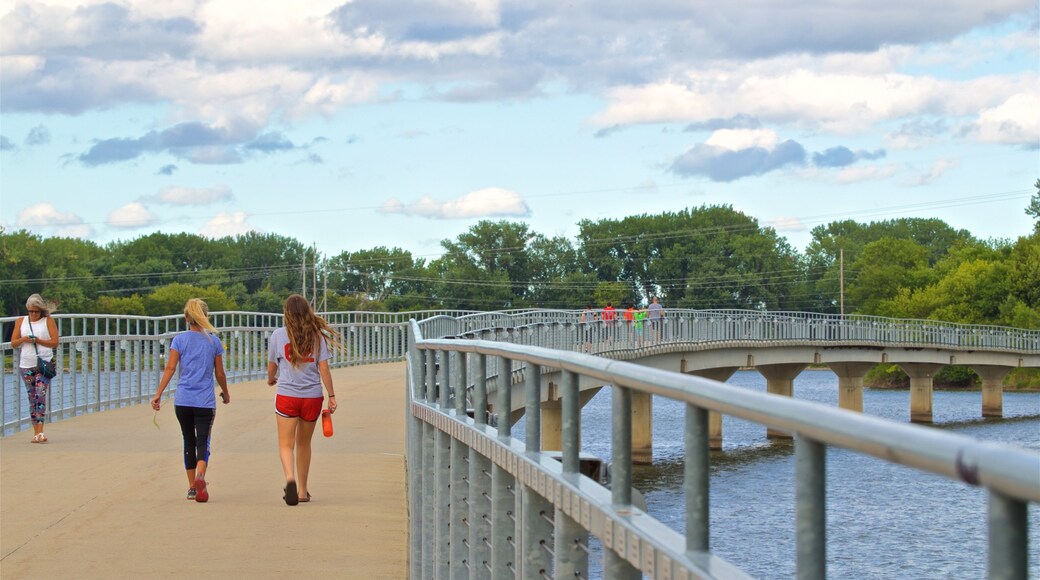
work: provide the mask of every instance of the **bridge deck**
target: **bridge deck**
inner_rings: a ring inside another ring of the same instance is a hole
[[[404,362],[347,368],[333,371],[341,409],[335,416],[335,436],[327,440],[316,432],[310,486],[314,501],[289,508],[281,499],[283,478],[277,453],[272,388],[259,381],[231,385],[232,404],[219,407],[214,431],[209,504],[185,501],[186,481],[181,461],[181,439],[172,404],[163,406],[155,429],[152,409],[141,405],[47,424],[48,445],[30,444],[31,431],[0,439],[0,578],[114,577],[275,578],[314,572],[357,578],[404,578],[407,571],[407,524],[404,459]]]

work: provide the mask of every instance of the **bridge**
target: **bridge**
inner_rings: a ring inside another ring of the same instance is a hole
[[[911,419],[921,423],[931,421],[931,376],[944,364],[970,364],[983,378],[982,414],[999,414],[999,378],[1012,368],[1040,366],[1040,332],[920,321],[736,311],[671,311],[667,320],[653,325],[580,325],[574,312],[520,311],[489,313],[408,313],[416,322],[406,323],[400,314],[334,313],[327,317],[347,338],[347,350],[333,362],[345,366],[408,360],[406,437],[410,577],[568,577],[588,574],[588,539],[591,534],[604,544],[603,570],[606,577],[740,577],[741,572],[710,553],[708,451],[720,441],[723,414],[761,423],[773,437],[794,437],[798,464],[798,555],[799,577],[826,576],[824,449],[834,445],[983,487],[989,491],[989,574],[994,577],[1027,577],[1027,504],[1040,501],[1040,459],[1034,454],[912,425],[897,424],[854,412],[862,409],[862,376],[873,363],[900,364],[911,377]],[[68,370],[56,382],[57,418],[131,405],[146,400],[154,388],[165,347],[183,320],[87,317],[63,323],[60,359]],[[652,416],[652,395],[683,401],[687,409],[685,498],[687,534],[679,535],[631,504],[631,465],[645,459],[652,442],[640,434]],[[604,385],[615,391],[610,489],[579,474],[581,404]],[[262,377],[264,338],[279,322],[276,315],[227,313],[216,316],[227,350],[228,374],[239,381]],[[841,410],[792,400],[789,382],[809,364],[825,364],[839,374]],[[714,380],[739,367],[755,367],[766,376],[769,394],[735,392]],[[512,424],[521,412],[527,419],[524,442],[511,436]],[[7,414],[11,395],[5,386],[5,433],[23,424]],[[556,447],[562,462],[543,452]]]

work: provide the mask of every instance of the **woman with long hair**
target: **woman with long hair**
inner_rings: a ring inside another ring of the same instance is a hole
[[[214,388],[214,376],[221,389],[222,404],[228,404],[230,400],[223,360],[224,349],[209,318],[208,306],[202,299],[192,298],[187,301],[184,308],[184,314],[189,330],[174,337],[169,350],[167,362],[157,390],[151,401],[152,408],[159,412],[161,405],[161,396],[180,365],[180,371],[174,401],[176,416],[182,430],[184,463],[189,486],[186,499],[202,503],[208,502],[209,494],[205,478],[210,457],[211,434],[216,412],[216,402]]]
[[[47,395],[51,381],[38,366],[38,358],[48,362],[53,361],[54,352],[59,342],[59,333],[54,319],[50,315],[58,308],[54,302],[46,301],[38,294],[33,294],[27,299],[26,306],[29,313],[15,324],[11,340],[11,347],[21,347],[19,359],[19,372],[27,391],[31,421],[34,433],[31,443],[45,443],[49,440],[42,430],[46,415]]]
[[[286,482],[283,498],[287,505],[293,506],[311,499],[308,489],[308,478],[312,452],[311,441],[324,400],[322,389],[323,383],[328,395],[328,412],[333,413],[338,409],[328,361],[331,357],[331,349],[338,347],[340,337],[323,318],[314,313],[308,301],[300,294],[293,294],[283,303],[284,326],[274,331],[269,339],[268,358],[268,384],[276,387],[275,412],[278,432],[279,454]]]

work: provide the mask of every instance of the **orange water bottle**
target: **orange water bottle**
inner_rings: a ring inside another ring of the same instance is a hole
[[[331,416],[331,412],[327,409],[322,411],[322,423],[323,433],[325,437],[331,437],[333,434],[333,428]]]

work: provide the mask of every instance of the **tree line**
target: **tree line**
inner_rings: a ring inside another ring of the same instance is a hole
[[[323,256],[292,237],[256,232],[215,239],[184,233],[155,233],[102,245],[82,239],[41,236],[26,230],[0,231],[0,307],[5,315],[21,314],[26,296],[36,291],[59,302],[63,311],[157,316],[179,313],[187,297],[202,296],[214,310],[280,311],[285,296],[303,289],[327,310],[378,310],[551,308],[576,310],[587,304],[647,303],[655,295],[669,308],[775,310],[860,314],[1040,328],[1040,232],[1014,239],[979,239],[938,219],[903,218],[863,223],[845,219],[816,227],[804,252],[797,251],[773,229],[724,204],[614,219],[581,220],[576,240],[539,234],[523,222],[482,220],[455,238],[441,241],[442,255],[428,260],[401,248],[380,246]]]

